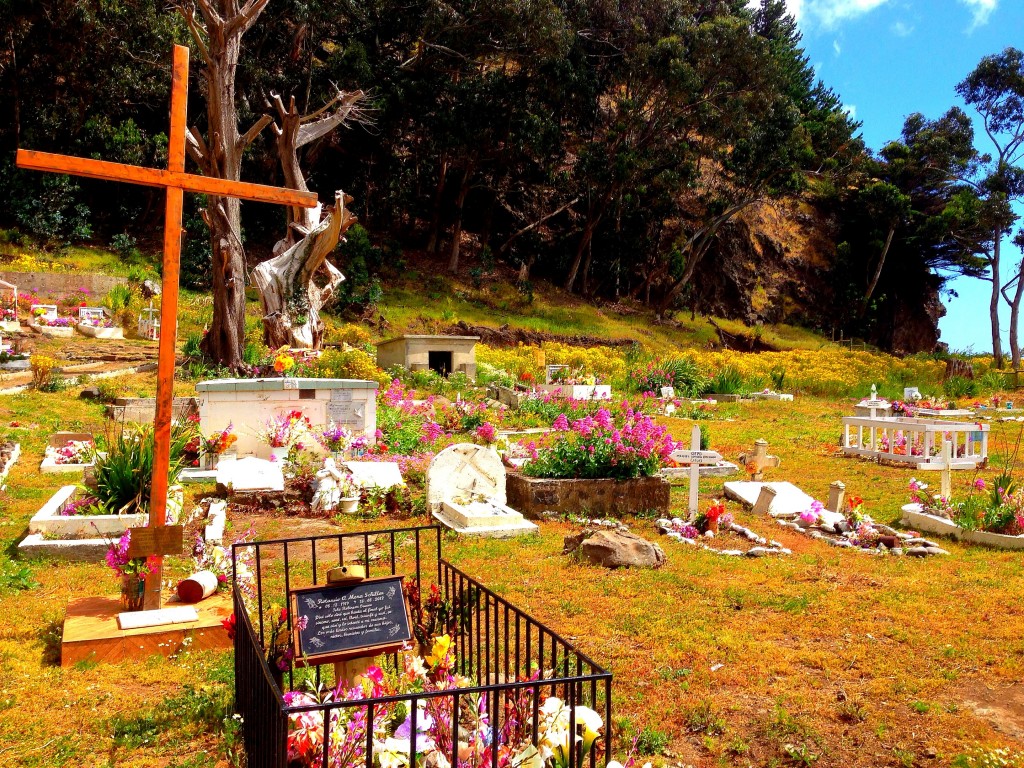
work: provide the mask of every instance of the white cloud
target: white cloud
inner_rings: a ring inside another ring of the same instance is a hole
[[[841,52],[841,48],[840,44],[838,40],[833,40],[833,49],[836,57],[840,56]]]
[[[914,32],[915,27],[902,21],[897,21],[890,27],[893,34],[899,37],[908,37]]]
[[[999,0],[958,0],[964,5],[968,7],[972,13],[972,22],[970,31],[987,23],[992,12],[996,10]]]
[[[787,11],[802,24],[813,24],[828,28],[833,28],[842,22],[863,15],[890,1],[888,0],[786,0]],[[999,0],[959,0],[972,5],[979,4],[995,4]],[[757,0],[749,0],[748,5],[752,7],[758,5]]]
[[[843,108],[848,114],[851,120],[856,120],[857,109],[856,105],[850,104],[844,104]]]

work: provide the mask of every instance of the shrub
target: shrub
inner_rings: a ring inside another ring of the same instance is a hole
[[[743,390],[743,377],[737,369],[731,366],[727,366],[720,369],[708,384],[705,390],[706,393],[723,394],[740,394]]]
[[[947,397],[955,398],[964,397],[973,397],[977,391],[977,385],[975,381],[961,376],[952,376],[943,383],[943,390]]]
[[[153,427],[146,426],[139,428],[122,428],[113,440],[109,440],[106,455],[97,455],[95,466],[96,489],[92,492],[96,499],[96,506],[107,514],[130,514],[149,509],[155,447]],[[168,476],[168,485],[173,485],[184,465],[184,453],[186,445],[196,436],[195,426],[189,422],[179,422],[171,428],[170,465]]]
[[[317,377],[326,378],[359,379],[376,381],[382,385],[387,385],[390,379],[377,367],[375,359],[367,353],[361,350],[337,350],[331,349],[323,352],[318,360],[312,365],[311,369]]]
[[[32,377],[32,384],[37,390],[46,391],[46,387],[58,376],[58,361],[51,357],[39,354],[35,354],[30,356],[29,360]]]
[[[687,358],[675,358],[661,361],[653,361],[632,370],[629,374],[629,384],[632,391],[659,394],[662,387],[673,387],[679,397],[696,397],[706,385],[706,380],[697,365]]]

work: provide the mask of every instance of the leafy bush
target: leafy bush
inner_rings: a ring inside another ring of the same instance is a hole
[[[45,388],[50,385],[54,379],[58,377],[58,361],[51,357],[40,354],[34,354],[29,357],[30,370],[32,374],[32,384],[35,389],[43,391],[49,391]]]
[[[4,162],[0,167],[0,200],[4,200],[8,209],[19,226],[45,242],[53,244],[85,240],[91,237],[90,210],[79,198],[80,187],[76,181],[66,175],[44,174],[32,174],[16,170],[10,162]]]
[[[193,360],[201,360],[203,356],[201,348],[202,334],[197,332],[188,333],[182,348],[182,352],[186,359]]]
[[[493,384],[509,387],[513,387],[515,383],[514,377],[508,372],[486,363],[478,363],[477,368],[477,382],[482,385]]]
[[[372,306],[379,302],[383,294],[380,282],[376,275],[385,263],[385,251],[371,243],[368,231],[364,227],[357,223],[346,232],[345,238],[333,251],[346,278],[335,294],[331,304],[343,310],[353,308]]]
[[[972,397],[977,393],[977,383],[972,379],[960,376],[952,376],[943,383],[943,390],[946,396],[951,398]]]
[[[383,385],[387,385],[389,381],[387,376],[377,367],[375,359],[367,353],[361,350],[339,350],[331,349],[323,352],[318,360],[311,366],[311,370],[317,377],[328,378],[357,379],[376,381]]]
[[[106,455],[97,455],[95,466],[95,488],[91,493],[96,499],[96,506],[106,514],[130,514],[149,510],[151,486],[155,453],[155,441],[152,427],[147,426],[138,428],[122,428],[114,438],[108,441]],[[184,449],[196,436],[196,429],[191,422],[180,422],[172,427],[170,446],[170,462],[168,476],[168,485],[173,485],[184,466]]]
[[[740,394],[743,390],[744,385],[742,376],[738,370],[731,366],[727,366],[720,369],[707,385],[705,389],[705,393],[723,394]]]
[[[116,284],[109,291],[102,301],[102,305],[111,310],[112,313],[118,313],[129,308],[133,298],[133,292],[130,286],[126,284]]]
[[[662,387],[673,387],[678,397],[697,397],[705,387],[707,382],[697,365],[688,358],[676,358],[660,361],[652,361],[629,372],[629,388],[635,392],[651,392],[659,395]]]
[[[676,445],[665,428],[656,424],[651,417],[627,410],[622,427],[616,428],[609,411],[602,408],[592,417],[586,417],[570,424],[564,416],[556,420],[554,426],[557,431],[551,444],[542,448],[522,467],[525,475],[542,478],[608,478],[623,479],[653,476],[661,467],[664,460]]]

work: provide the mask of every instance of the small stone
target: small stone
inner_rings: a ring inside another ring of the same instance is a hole
[[[679,533],[675,531],[669,531],[666,535],[670,538],[677,541],[681,540],[685,538]],[[662,533],[666,533],[663,530]]]
[[[833,527],[839,533],[846,533],[850,531],[850,527],[849,523],[845,520],[841,520],[836,522]]]
[[[874,528],[880,533],[884,535],[891,536],[899,536],[899,532],[887,525],[879,523],[875,523]]]
[[[897,556],[903,556],[905,553],[905,549],[897,547],[890,550],[890,554]]]
[[[907,533],[897,533],[897,536],[904,541],[907,541],[912,539],[915,537],[911,534]]]
[[[772,539],[769,543],[770,546],[777,549],[781,549],[785,547],[779,542]]]
[[[935,546],[931,546],[929,547],[925,547],[926,552],[930,555],[948,555],[949,552],[939,547]]]
[[[780,547],[778,551],[779,551],[780,554],[785,555],[791,555],[793,551],[789,549],[784,547]]]
[[[671,520],[671,523],[675,526],[680,526],[684,524],[684,522],[681,518],[677,517],[676,517]]]
[[[143,297],[148,299],[161,295],[161,285],[153,280],[147,279],[142,282],[142,291]]]
[[[707,538],[711,539],[715,538],[715,533],[711,530],[706,530],[703,535]]]
[[[86,387],[80,392],[79,397],[86,400],[95,400],[100,398],[100,392],[98,387],[93,386],[91,387]]]
[[[771,553],[766,548],[760,547],[754,547],[747,551],[746,556],[751,557],[757,558],[766,556]]]
[[[720,554],[728,556],[744,556],[745,554],[742,550],[719,550]]]
[[[660,518],[655,521],[655,525],[660,528],[663,528],[670,529],[673,522],[666,518]]]
[[[918,547],[913,547],[906,550],[906,554],[910,556],[917,557],[925,557],[929,555],[927,548],[920,546],[916,546]]]

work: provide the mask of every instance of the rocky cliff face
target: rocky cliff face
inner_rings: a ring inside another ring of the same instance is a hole
[[[857,302],[838,283],[834,276],[837,224],[830,216],[805,201],[789,200],[757,206],[736,217],[719,235],[718,250],[709,253],[696,272],[692,299],[700,312],[741,320],[749,324],[785,322],[817,328],[826,336],[851,336],[851,331],[884,349],[901,354],[935,350],[938,339],[938,321],[945,311],[939,298],[940,279],[927,275],[915,286],[887,286],[884,277],[879,287],[877,307],[868,323],[859,321]]]

